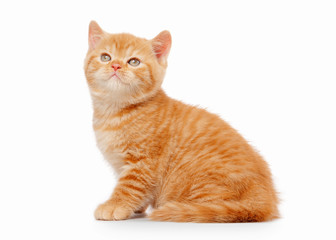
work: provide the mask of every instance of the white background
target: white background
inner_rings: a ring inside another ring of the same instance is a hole
[[[323,239],[335,239],[335,206],[336,116],[335,112],[336,50],[336,1],[269,1],[144,1],[116,0],[102,1],[1,1],[0,6],[0,216],[0,239],[214,239],[288,239],[313,237]],[[273,222],[241,224],[203,224],[151,222],[143,218],[117,222],[102,222],[93,220],[94,207],[109,197],[115,183],[115,177],[97,149],[91,124],[92,114],[91,101],[83,71],[83,62],[87,49],[87,33],[89,21],[93,18],[106,30],[113,33],[129,32],[141,37],[152,38],[164,29],[170,30],[173,37],[169,66],[163,87],[170,96],[192,104],[197,104],[219,114],[252,143],[263,155],[270,165],[282,202],[280,207],[282,218]]]

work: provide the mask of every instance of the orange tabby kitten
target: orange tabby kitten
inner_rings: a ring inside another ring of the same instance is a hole
[[[277,198],[273,185],[269,168],[260,155],[230,126],[217,116],[206,111],[169,98],[161,88],[167,65],[167,59],[171,45],[171,34],[167,31],[163,31],[151,41],[128,34],[110,34],[103,31],[93,20],[89,27],[89,48],[85,61],[85,72],[93,103],[94,111],[93,124],[99,149],[115,169],[119,176],[118,183],[111,197],[96,209],[95,216],[97,220],[121,220],[129,218],[133,213],[144,212],[150,204],[154,210],[149,216],[152,220],[183,222],[237,222],[266,221],[278,217]]]

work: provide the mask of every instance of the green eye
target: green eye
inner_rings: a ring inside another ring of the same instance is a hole
[[[111,58],[108,54],[104,53],[101,55],[101,61],[103,62],[107,62],[111,60]]]
[[[136,58],[132,58],[128,61],[128,65],[129,64],[132,66],[138,66],[140,64],[140,60],[139,60]]]

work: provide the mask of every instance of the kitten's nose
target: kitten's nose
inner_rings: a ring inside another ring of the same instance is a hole
[[[112,66],[112,68],[116,71],[122,67],[118,64],[116,63],[113,63]]]

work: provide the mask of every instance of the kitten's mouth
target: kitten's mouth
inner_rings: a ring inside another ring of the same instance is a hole
[[[119,76],[118,76],[116,72],[112,73],[112,74],[110,78],[116,78],[120,80],[121,80]]]
[[[126,85],[130,85],[122,81],[118,74],[115,72],[111,74],[110,79],[114,80],[120,83]]]

